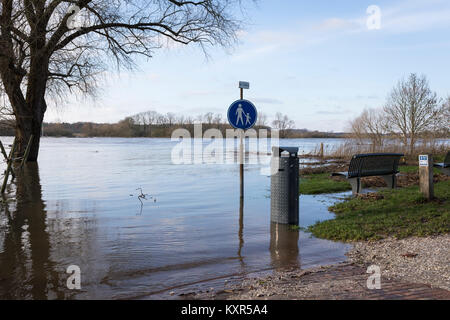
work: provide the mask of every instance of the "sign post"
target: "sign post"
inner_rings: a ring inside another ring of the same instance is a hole
[[[240,100],[235,101],[229,108],[227,116],[230,124],[234,128],[239,130],[240,142],[239,160],[240,164],[240,198],[243,199],[244,197],[244,140],[245,130],[252,128],[256,124],[257,116],[257,111],[255,106],[249,100],[244,100],[243,93],[244,89],[249,89],[251,85],[247,82],[243,82],[239,82],[240,94]]]
[[[420,190],[427,200],[432,200],[434,197],[433,173],[433,159],[432,155],[419,155],[419,170]]]
[[[242,128],[240,131],[240,199],[244,200],[244,149],[243,141],[244,137],[244,131]],[[243,92],[245,86],[241,85],[241,81],[239,85],[240,89],[240,99],[242,100],[244,99]],[[249,89],[249,86],[246,88]]]

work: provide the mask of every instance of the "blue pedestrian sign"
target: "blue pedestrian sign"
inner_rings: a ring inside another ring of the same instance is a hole
[[[257,112],[256,108],[253,103],[247,100],[237,100],[229,107],[228,112],[228,120],[231,126],[232,126],[236,129],[241,129],[246,130],[252,128],[256,124],[257,118]]]

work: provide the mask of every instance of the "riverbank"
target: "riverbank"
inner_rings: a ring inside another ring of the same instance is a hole
[[[412,238],[405,240],[388,239],[376,242],[359,242],[354,244],[354,248],[348,252],[348,261],[340,264],[308,269],[277,270],[267,276],[249,275],[237,284],[225,281],[224,288],[216,291],[198,292],[182,296],[183,298],[198,299],[255,300],[330,299],[450,299],[450,272],[448,262],[450,258],[450,235],[442,235],[437,237]],[[370,275],[366,271],[369,265],[378,265],[381,269],[381,290],[371,290],[367,288],[367,281]]]
[[[289,299],[450,299],[450,200],[450,179],[436,172],[435,183],[436,201],[426,201],[420,194],[417,184],[417,166],[403,166],[399,189],[393,190],[382,189],[374,193],[363,194],[355,198],[348,198],[331,206],[330,210],[336,214],[336,218],[313,224],[308,230],[316,237],[353,243],[353,248],[346,253],[348,260],[340,264],[303,270],[299,268],[284,270],[278,269],[269,274],[249,275],[237,283],[225,281],[223,289],[192,293],[183,297],[198,299],[235,299],[251,300],[266,299],[270,300]],[[317,185],[321,185],[322,191],[327,183],[334,190],[343,185],[329,178],[329,174],[320,170],[330,170],[318,167],[316,173],[309,174],[310,190]],[[372,265],[379,266],[381,271],[381,290],[371,290],[367,288],[367,268]],[[377,187],[377,179],[368,181]]]
[[[336,172],[346,172],[348,169],[348,163],[338,161],[325,164],[325,165],[313,167],[309,166],[304,167],[300,172],[300,183],[299,190],[300,194],[311,195],[331,193],[342,192],[351,190],[351,185],[344,177],[336,176],[337,177],[331,176],[331,173]],[[402,188],[420,184],[419,183],[418,165],[403,165],[399,167],[400,174],[397,177],[397,187]],[[385,187],[386,185],[385,181],[380,177],[375,176],[373,177],[363,177],[362,179],[363,188],[370,189],[374,188]],[[450,178],[435,168],[434,171],[434,183],[450,180]]]

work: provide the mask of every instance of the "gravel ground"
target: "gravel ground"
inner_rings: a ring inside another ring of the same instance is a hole
[[[297,269],[280,271],[275,271],[270,275],[261,276],[255,275],[247,277],[237,284],[225,285],[224,289],[219,291],[197,292],[189,298],[201,300],[217,299],[224,300],[297,300],[320,299],[345,299],[344,293],[349,292],[357,295],[362,293],[364,289],[360,284],[362,279],[363,283],[368,276],[364,274],[361,278],[361,271],[355,274],[351,271],[346,274],[336,277],[336,270],[352,268],[350,264],[343,263],[343,264],[319,267],[306,270]]]
[[[238,283],[225,283],[223,290],[217,291],[197,292],[188,297],[196,299],[240,299],[244,300],[265,299],[275,300],[280,299],[373,299],[392,298],[391,291],[397,294],[403,290],[408,298],[408,290],[412,291],[410,298],[415,299],[414,293],[427,287],[438,292],[446,297],[450,297],[450,234],[432,237],[420,238],[415,237],[401,240],[389,239],[372,242],[362,242],[354,243],[354,247],[347,254],[350,260],[341,264],[321,267],[305,270],[297,269],[273,271],[270,275],[259,275],[248,276]],[[368,276],[366,270],[369,265],[378,265],[381,270],[381,278],[383,289],[380,295],[367,289],[366,284]],[[433,298],[432,294],[428,292],[421,298]]]
[[[347,254],[351,262],[358,264],[372,264],[380,266],[381,270],[382,276],[390,278],[396,278],[407,282],[428,284],[434,287],[450,290],[450,234],[432,237],[420,238],[415,237],[399,240],[389,239],[373,242],[361,242],[355,243],[353,249]]]

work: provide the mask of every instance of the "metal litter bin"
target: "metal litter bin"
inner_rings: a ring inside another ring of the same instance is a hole
[[[299,225],[299,171],[298,148],[294,147],[272,147],[272,166],[273,170],[271,178],[271,222],[282,224]]]

